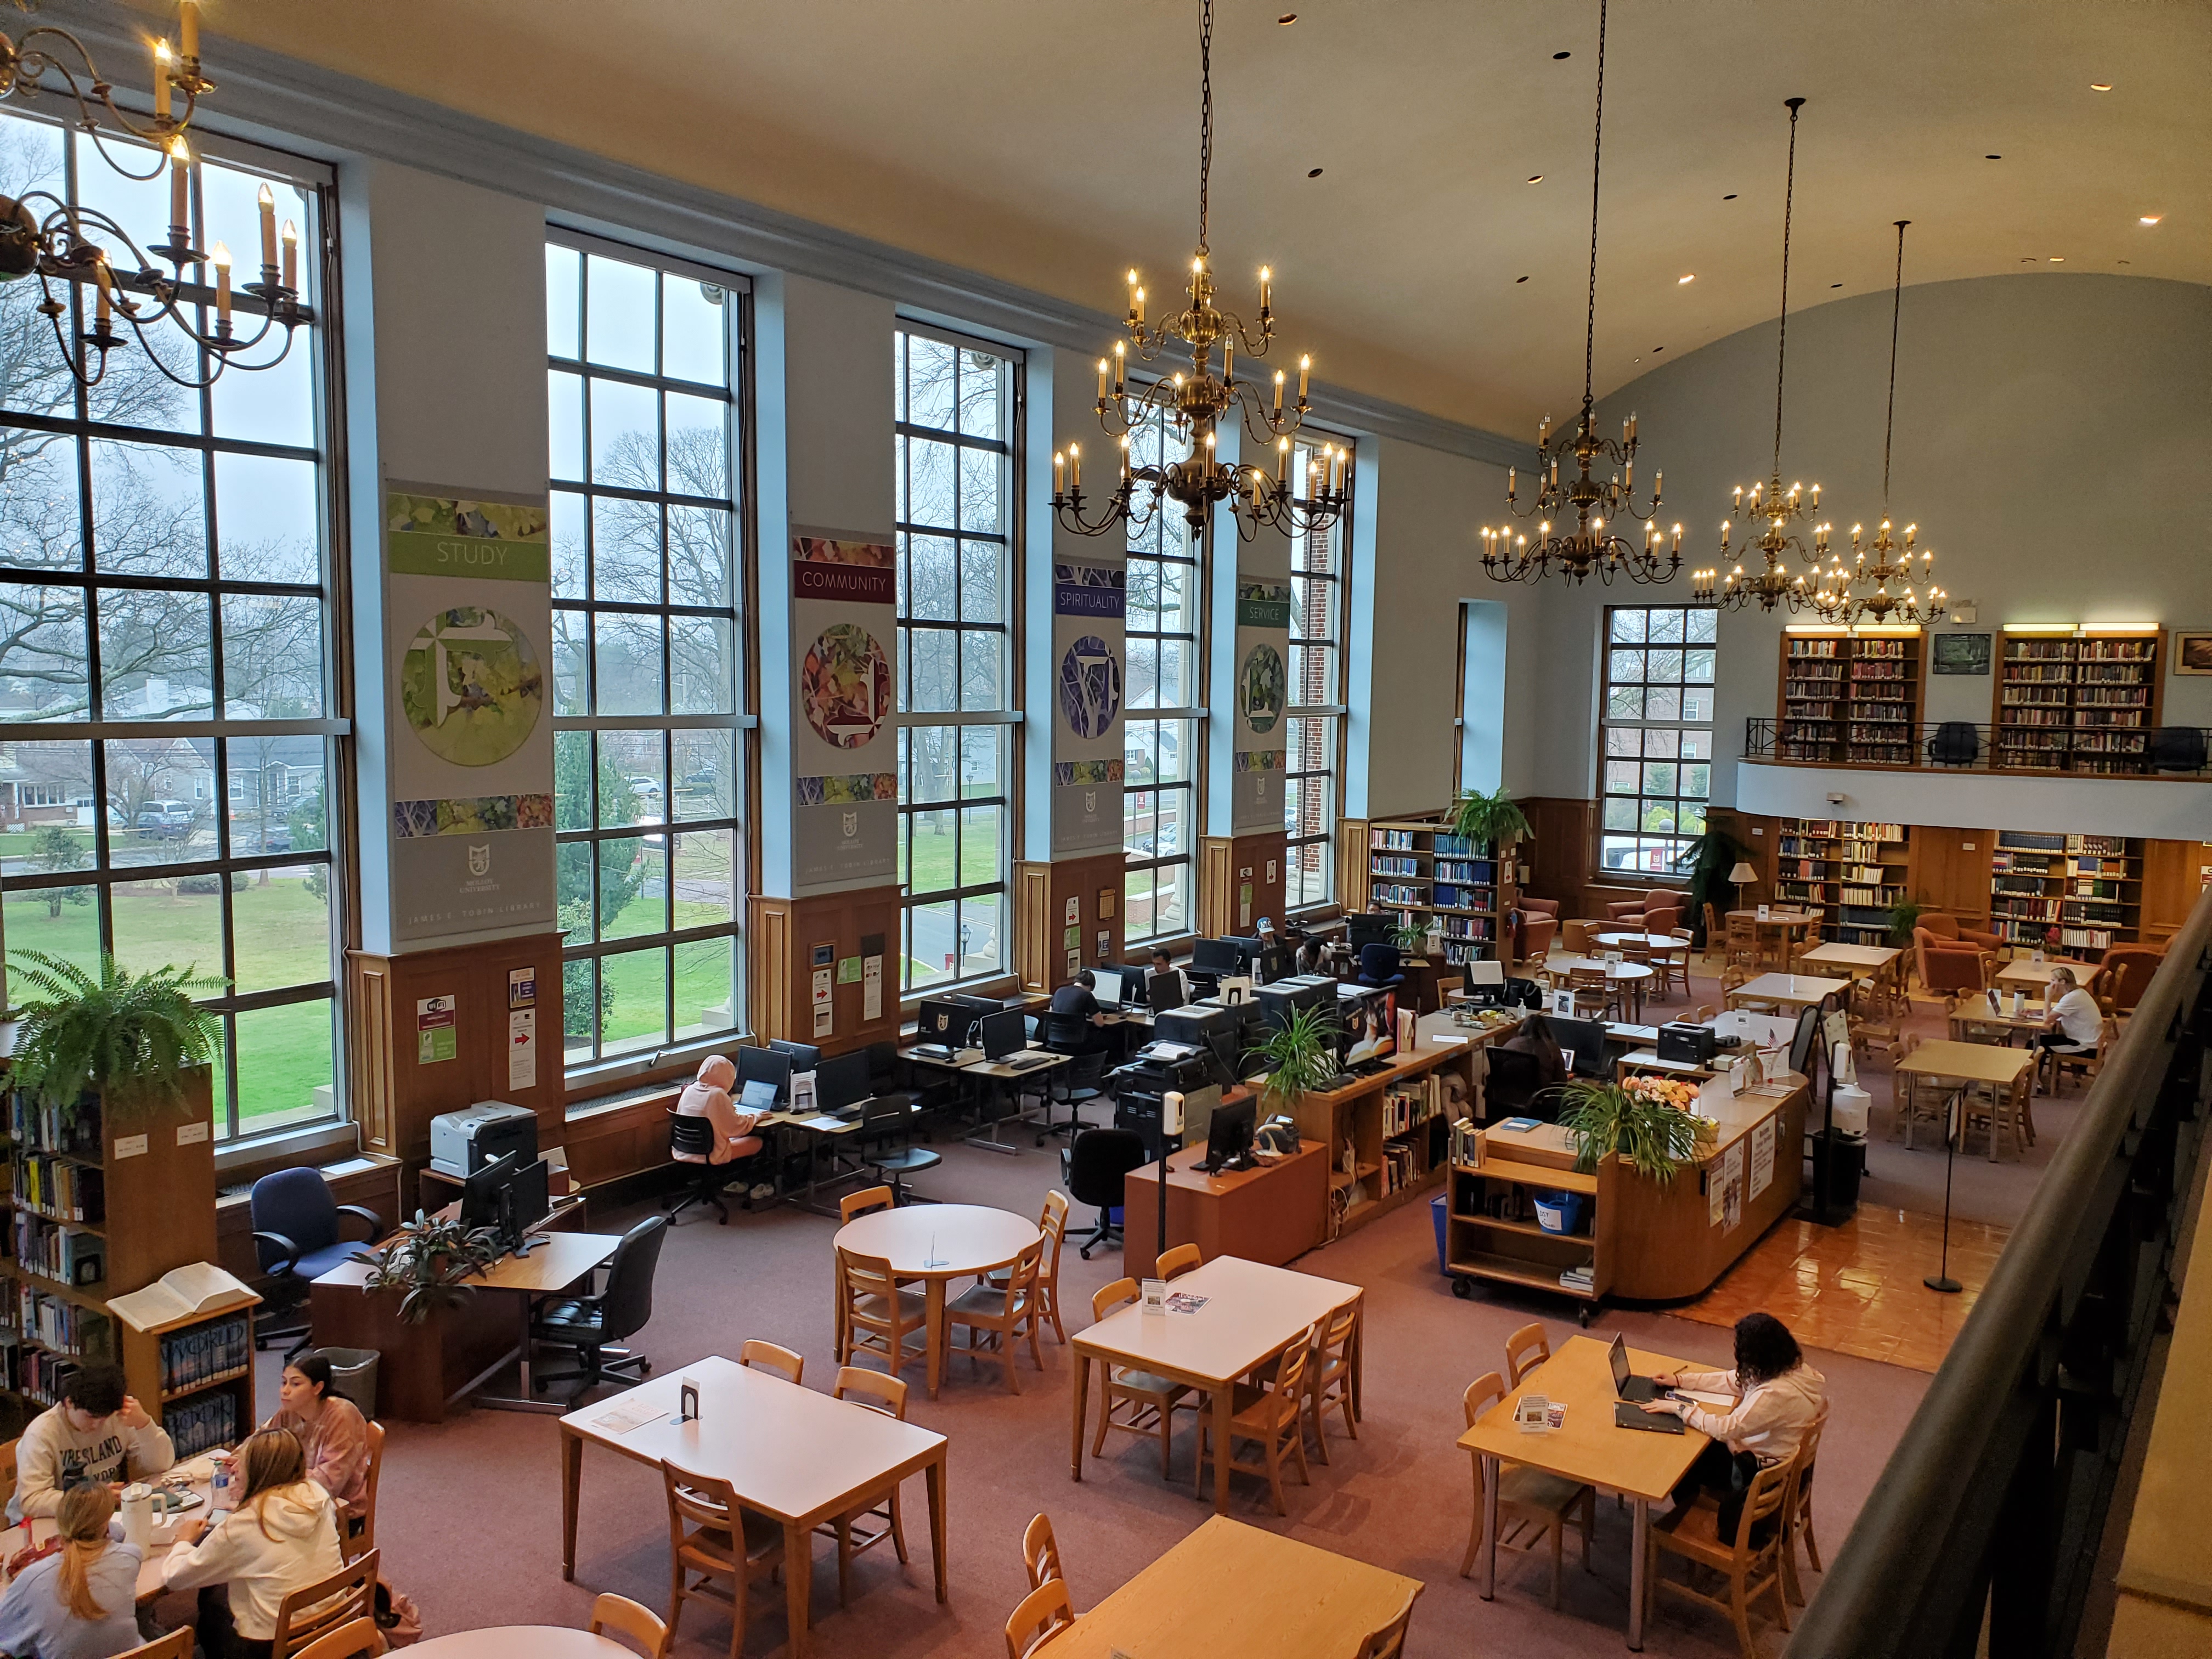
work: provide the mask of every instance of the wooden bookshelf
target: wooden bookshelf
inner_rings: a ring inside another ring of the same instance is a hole
[[[1773,894],[1777,902],[1820,906],[1825,912],[1820,932],[1825,940],[1845,944],[1881,945],[1888,943],[1890,908],[1910,893],[1910,825],[1887,823],[1783,817],[1777,822]]]
[[[2108,775],[2144,773],[2148,731],[2158,724],[2164,631],[2103,631],[2087,628],[2062,634],[2007,634],[1999,661],[1992,717],[1994,758],[1999,767]]]
[[[1511,909],[1516,899],[1510,846],[1503,850],[1455,836],[1434,822],[1408,819],[1372,822],[1368,830],[1367,906],[1371,912],[1395,912],[1402,926],[1432,927],[1441,935],[1445,961],[1454,965],[1496,955],[1501,915]]]
[[[2145,844],[2139,839],[2014,830],[1999,831],[1991,860],[1990,927],[2008,943],[2028,948],[2046,948],[2048,929],[2058,928],[2060,955],[2094,962],[2112,945],[2141,940]]]
[[[1333,1238],[1401,1206],[1441,1178],[1448,1159],[1450,1119],[1445,1073],[1451,1073],[1466,1097],[1473,1098],[1474,1035],[1452,1030],[1443,1016],[1431,1014],[1420,1023],[1421,1040],[1414,1050],[1396,1054],[1382,1072],[1357,1078],[1344,1088],[1302,1094],[1294,1112],[1303,1144],[1327,1146],[1328,1157],[1328,1206],[1325,1236]],[[1444,1036],[1464,1038],[1455,1046],[1445,1046],[1437,1040]]]
[[[1916,761],[1925,665],[1922,637],[1917,629],[1891,629],[1856,632],[1842,629],[1784,634],[1781,646],[1777,758],[1786,760],[1862,765],[1907,765]]]

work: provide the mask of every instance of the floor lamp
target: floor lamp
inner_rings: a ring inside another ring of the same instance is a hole
[[[1743,891],[1745,885],[1756,883],[1757,872],[1748,861],[1738,860],[1725,878],[1737,888],[1737,909],[1745,908]]]
[[[1948,1270],[1948,1244],[1951,1215],[1953,1161],[1958,1139],[1963,1134],[1966,1117],[1964,1091],[1961,1088],[1947,1104],[1946,1185],[1941,1261],[1937,1276],[1923,1277],[1923,1285],[1932,1291],[1947,1294],[1958,1293],[1962,1288],[1960,1282],[1950,1276]],[[1994,1104],[1990,1132],[1993,1145],[1996,1132]],[[1909,1086],[1917,1088],[1917,1079]]]

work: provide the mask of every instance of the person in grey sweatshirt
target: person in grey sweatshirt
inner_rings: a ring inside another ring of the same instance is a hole
[[[97,1364],[81,1367],[61,1383],[58,1403],[33,1419],[22,1432],[17,1449],[18,1484],[6,1510],[9,1522],[56,1515],[64,1492],[85,1481],[116,1484],[158,1477],[174,1462],[173,1443],[125,1389],[123,1372],[116,1365]]]

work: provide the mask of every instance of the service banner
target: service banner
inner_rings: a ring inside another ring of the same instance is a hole
[[[829,530],[800,529],[793,535],[793,615],[798,720],[792,732],[794,783],[793,885],[795,894],[896,878],[896,735],[892,721],[896,654],[895,549],[890,543]]]
[[[1124,734],[1120,722],[1125,692],[1126,633],[1126,570],[1121,563],[1066,559],[1054,563],[1054,702],[1051,847],[1054,855],[1119,850],[1123,843]]]
[[[550,504],[546,494],[514,495],[386,481],[384,501],[388,764],[393,824],[392,938],[404,944],[556,924],[553,734],[545,682],[551,646]]]
[[[1239,576],[1237,607],[1232,833],[1283,828],[1287,736],[1287,661],[1292,590],[1286,580]]]

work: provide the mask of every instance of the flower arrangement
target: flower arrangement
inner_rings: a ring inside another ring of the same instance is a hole
[[[1679,1079],[1646,1073],[1632,1076],[1621,1085],[1630,1094],[1644,1100],[1691,1113],[1700,1097],[1698,1089]]]

